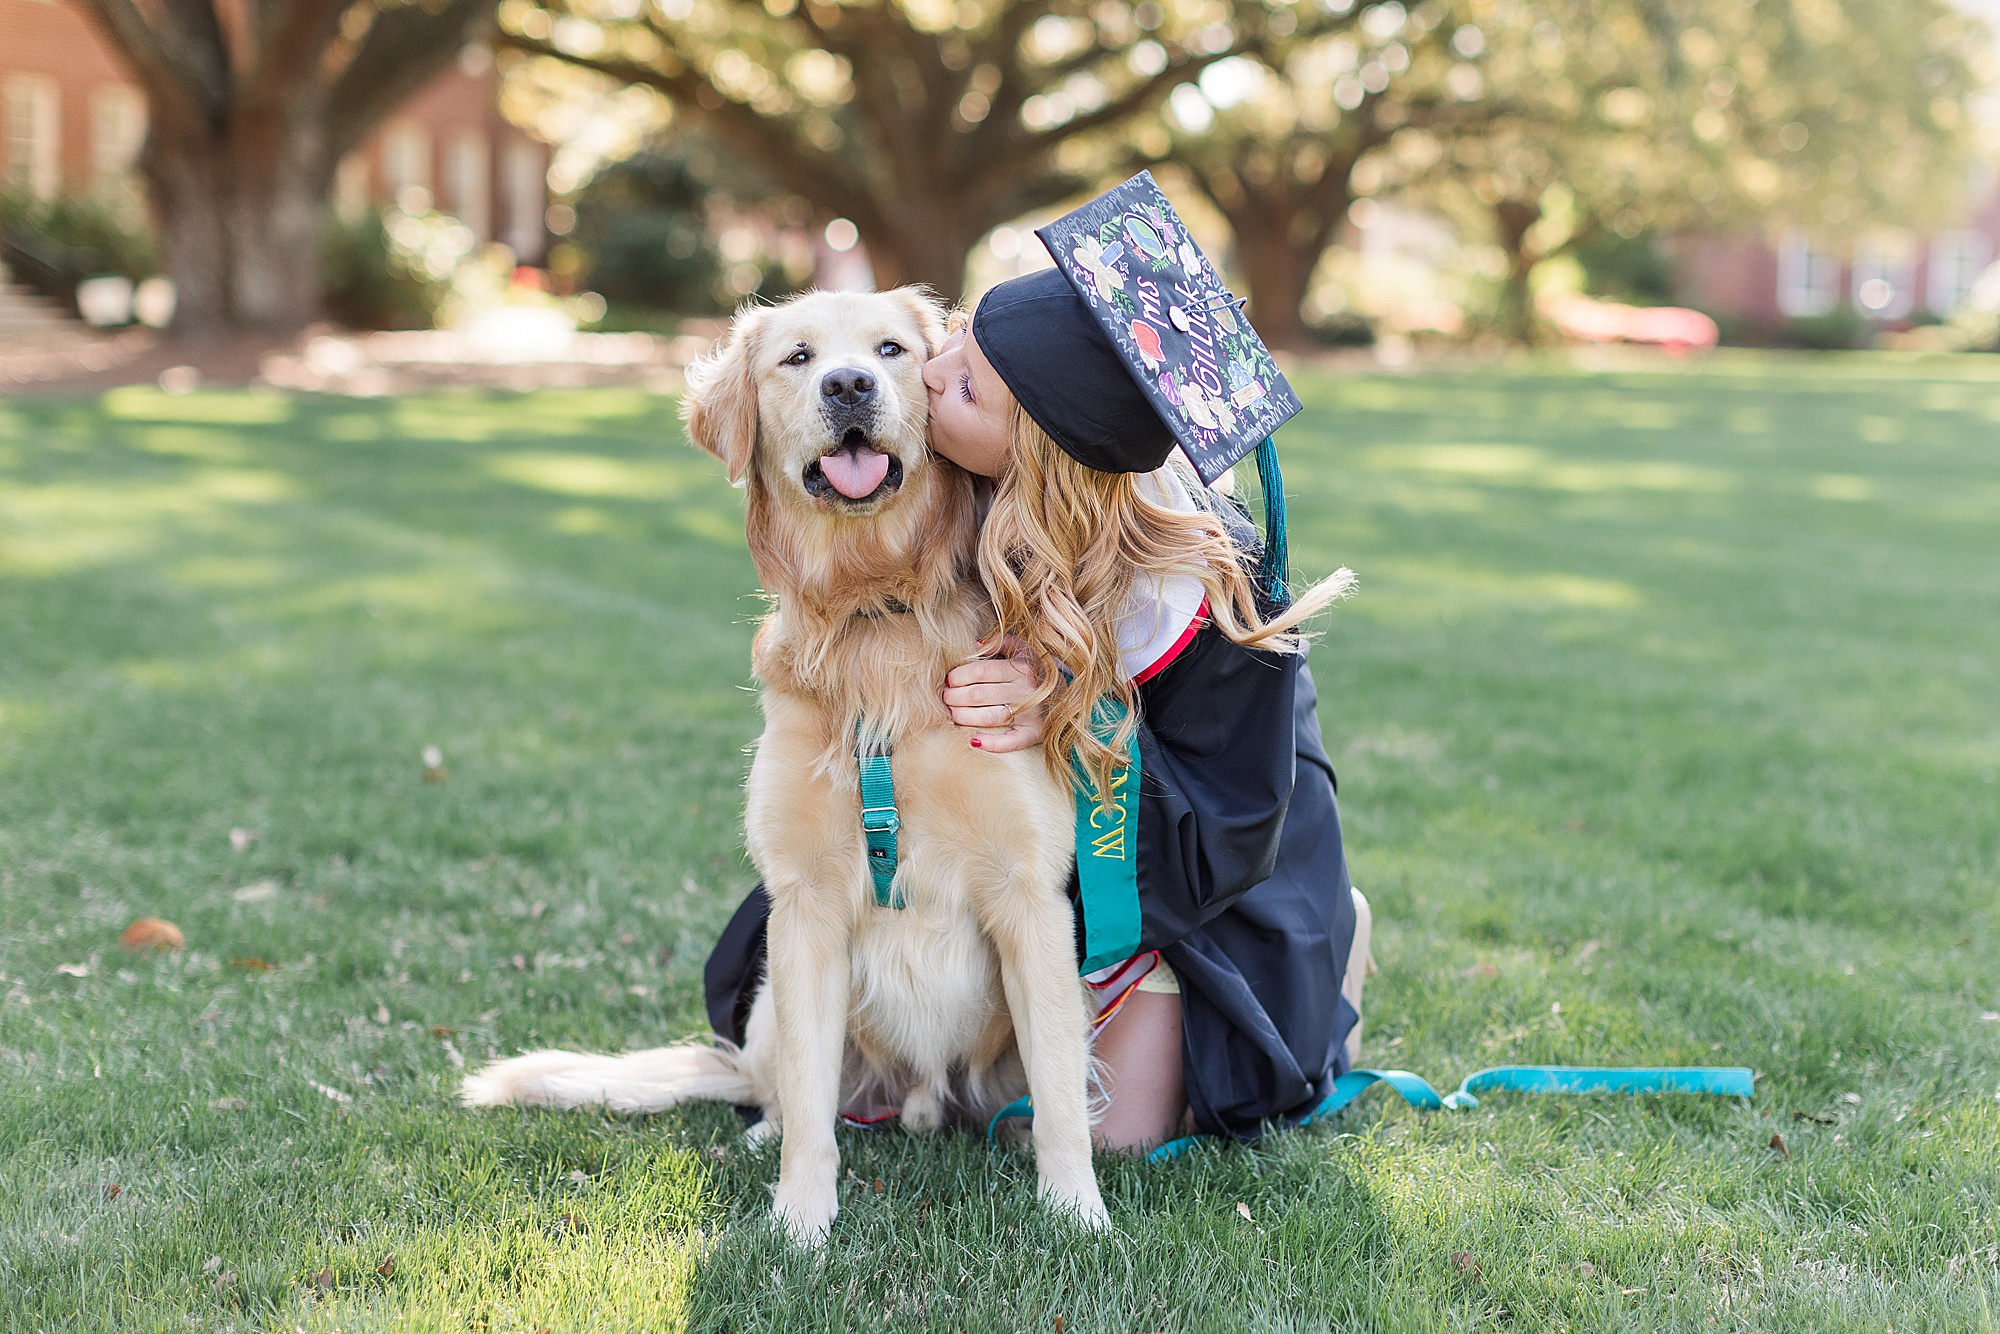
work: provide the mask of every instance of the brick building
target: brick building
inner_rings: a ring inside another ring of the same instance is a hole
[[[456,64],[421,90],[337,168],[334,206],[349,217],[400,198],[409,205],[432,203],[462,220],[482,239],[507,243],[524,262],[540,262],[546,253],[546,148],[500,117],[497,107],[498,78],[489,49],[473,45]],[[44,198],[84,193],[137,205],[141,195],[132,169],[145,137],[146,105],[141,91],[86,18],[67,0],[0,0],[0,186]]]
[[[1951,225],[1928,232],[1888,231],[1845,237],[1789,231],[1775,235],[1687,236],[1674,242],[1677,299],[1718,317],[1760,329],[1776,330],[1790,320],[1823,317],[1849,311],[1863,318],[1895,325],[1927,315],[1946,319],[1966,301],[1987,266],[2000,259],[2000,190],[1990,169],[1980,169],[1966,192],[1971,205]]]

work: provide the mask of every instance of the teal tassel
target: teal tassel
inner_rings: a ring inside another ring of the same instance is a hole
[[[1265,506],[1265,546],[1257,578],[1261,589],[1272,604],[1282,606],[1289,603],[1289,578],[1284,486],[1274,440],[1268,436],[1256,450],[1259,479]]]

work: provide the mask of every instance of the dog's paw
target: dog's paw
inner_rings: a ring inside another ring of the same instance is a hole
[[[781,1183],[774,1199],[774,1214],[794,1242],[803,1247],[818,1248],[826,1241],[838,1207],[837,1192],[827,1191],[824,1199],[798,1199],[804,1192],[787,1192]]]
[[[899,1118],[902,1127],[913,1134],[928,1135],[940,1129],[944,1121],[944,1107],[941,1099],[935,1091],[924,1088],[910,1090],[902,1106]]]
[[[1110,1229],[1110,1217],[1093,1176],[1083,1186],[1065,1187],[1045,1178],[1038,1183],[1038,1193],[1044,1205],[1055,1211],[1069,1215],[1077,1223],[1090,1231],[1104,1231]]]

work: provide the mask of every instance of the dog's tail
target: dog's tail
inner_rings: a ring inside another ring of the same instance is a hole
[[[748,1103],[759,1102],[738,1050],[730,1046],[689,1043],[611,1056],[548,1049],[497,1062],[465,1078],[459,1097],[464,1106],[510,1106],[560,1108],[600,1106],[619,1113],[657,1112],[685,1101],[712,1100]]]

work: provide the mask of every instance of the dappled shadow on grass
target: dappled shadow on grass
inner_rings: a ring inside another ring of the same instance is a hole
[[[752,875],[738,848],[753,587],[735,493],[678,439],[669,404],[638,394],[447,395],[372,401],[219,394],[0,405],[0,1325],[95,1328],[288,1327],[861,1327],[1156,1329],[1706,1328],[1976,1327],[2000,1302],[1992,1229],[2000,1120],[1993,863],[2000,574],[1988,551],[2000,385],[1865,363],[1584,378],[1546,367],[1460,377],[1302,379],[1310,410],[1284,436],[1298,568],[1357,567],[1363,592],[1329,618],[1314,661],[1355,874],[1377,908],[1366,1063],[1415,1069],[1441,1084],[1501,1062],[1744,1063],[1761,1071],[1757,1103],[1489,1098],[1467,1115],[1420,1117],[1375,1094],[1330,1127],[1154,1166],[1103,1163],[1114,1234],[1079,1239],[1034,1203],[1032,1158],[966,1137],[848,1136],[843,1216],[822,1259],[784,1248],[766,1224],[772,1156],[743,1151],[727,1108],[622,1122],[585,1114],[468,1114],[449,1104],[457,1064],[544,1045],[618,1051],[700,1032],[699,962]],[[184,927],[186,954],[134,959],[111,943],[142,912]],[[418,753],[435,743],[449,773],[426,783]]]
[[[977,1132],[961,1131],[921,1140],[890,1130],[842,1133],[841,1212],[823,1252],[802,1251],[769,1222],[768,1183],[776,1178],[776,1149],[730,1151],[716,1169],[728,1220],[698,1268],[690,1297],[694,1328],[985,1329],[1071,1329],[1222,1328],[1353,1327],[1366,1311],[1388,1237],[1365,1184],[1337,1163],[1243,1151],[1199,1152],[1184,1161],[1155,1165],[1100,1154],[1096,1166],[1113,1222],[1108,1233],[1090,1234],[1037,1202],[1032,1152],[991,1147]]]

